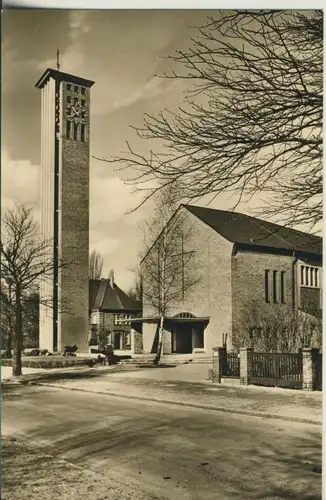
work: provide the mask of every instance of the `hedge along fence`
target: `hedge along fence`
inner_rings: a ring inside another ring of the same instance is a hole
[[[50,356],[46,357],[40,356],[33,357],[22,357],[22,368],[39,368],[46,369],[61,368],[79,366],[92,366],[95,361],[91,358],[72,357],[58,356]],[[1,359],[1,366],[12,367],[12,359]]]

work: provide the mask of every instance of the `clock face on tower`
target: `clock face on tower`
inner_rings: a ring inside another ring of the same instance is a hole
[[[65,106],[66,122],[66,138],[69,139],[85,142],[86,140],[86,135],[87,112],[86,89],[82,87],[66,84]]]

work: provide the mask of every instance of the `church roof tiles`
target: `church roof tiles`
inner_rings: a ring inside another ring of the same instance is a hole
[[[254,217],[239,213],[189,205],[182,205],[188,210],[217,232],[222,236],[231,242],[249,246],[307,253],[322,255],[322,238],[318,236],[313,235],[259,219]]]
[[[112,283],[109,279],[98,279],[100,280],[90,279],[89,282],[89,306],[90,310],[115,311],[136,312],[141,310],[141,306],[140,302],[132,300],[122,289],[118,287],[116,283]]]

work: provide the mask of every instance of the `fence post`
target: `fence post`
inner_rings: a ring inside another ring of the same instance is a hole
[[[247,385],[250,383],[251,367],[251,362],[250,355],[249,353],[253,352],[253,348],[249,347],[243,347],[245,348],[240,348],[240,384],[243,385]]]
[[[226,359],[226,348],[224,347],[215,347],[217,348],[213,348],[213,361],[212,378],[212,382],[219,383],[221,383],[222,369],[223,364],[225,359]]]
[[[317,358],[319,350],[315,348],[302,348],[302,367],[303,371],[302,378],[302,390],[308,390],[312,391],[316,390],[316,370]]]

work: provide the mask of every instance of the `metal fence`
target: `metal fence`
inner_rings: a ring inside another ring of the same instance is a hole
[[[269,385],[283,387],[302,388],[302,353],[257,353],[253,352],[249,354],[248,361],[250,364],[250,369],[249,373],[250,383],[262,385]]]
[[[223,363],[222,366],[222,371],[221,375],[225,377],[240,377],[240,359],[237,353],[227,353]]]

